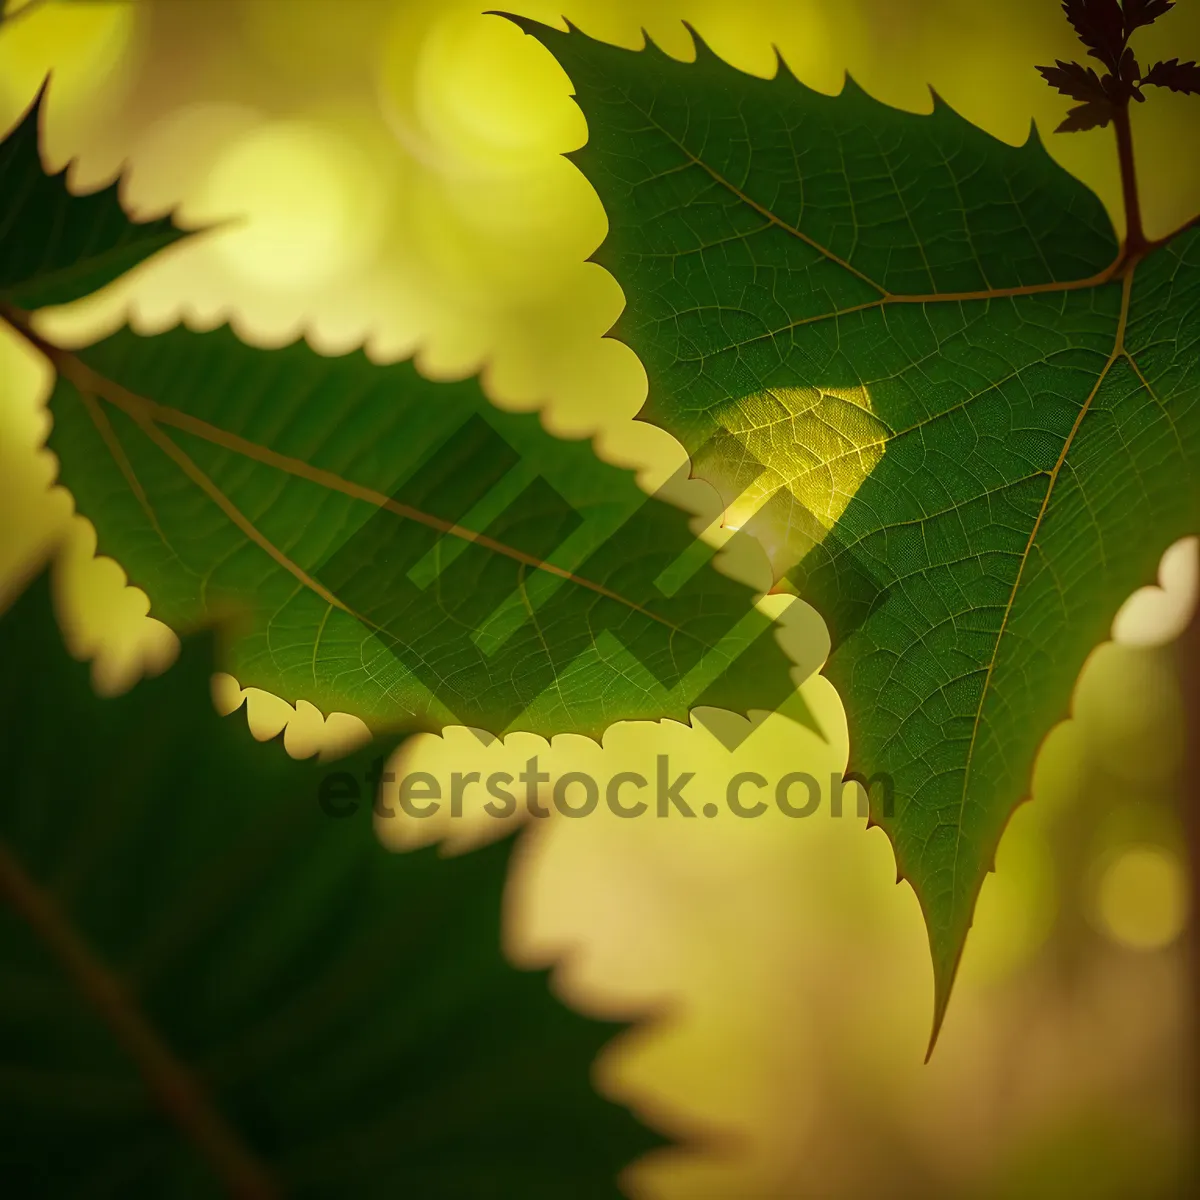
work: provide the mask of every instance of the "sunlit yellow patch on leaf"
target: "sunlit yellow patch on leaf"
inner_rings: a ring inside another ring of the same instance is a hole
[[[812,387],[771,388],[745,398],[722,412],[723,431],[697,456],[696,473],[714,485],[726,503],[726,526],[746,529],[764,546],[777,580],[804,558],[842,516],[856,492],[882,458],[890,431],[874,413],[867,388],[860,386],[848,388]]]

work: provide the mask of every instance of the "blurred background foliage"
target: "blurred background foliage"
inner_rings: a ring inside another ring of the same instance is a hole
[[[1194,543],[1168,553],[1159,583],[1134,596],[1080,678],[1072,719],[1053,731],[984,890],[943,1037],[924,1066],[932,978],[918,906],[907,885],[897,887],[887,839],[854,816],[695,821],[548,820],[527,843],[511,884],[510,954],[531,964],[559,960],[558,985],[572,1003],[598,1014],[659,1013],[657,1021],[604,1058],[596,1082],[662,1127],[699,1143],[634,1165],[626,1181],[633,1194],[664,1200],[793,1200],[798,1197],[1163,1197],[1187,1194],[1186,1163],[1194,1151],[1185,860],[1177,812],[1184,736],[1170,642],[1187,619],[1197,586]],[[0,36],[0,129],[10,127],[52,70],[43,153],[81,189],[125,173],[124,202],[144,216],[176,207],[187,223],[225,222],[83,305],[50,316],[60,336],[89,340],[126,319],[142,330],[231,321],[243,338],[266,346],[303,334],[330,353],[363,344],[380,360],[411,356],[434,378],[483,372],[488,393],[502,407],[539,410],[548,428],[635,468],[650,488],[681,461],[672,439],[631,421],[646,393],[634,354],[605,337],[624,301],[614,280],[587,259],[606,228],[598,198],[562,154],[587,137],[564,74],[536,42],[467,0],[10,0]],[[672,55],[691,56],[685,19],[729,62],[765,76],[775,72],[775,45],[801,80],[832,93],[847,71],[882,101],[927,112],[929,83],[956,109],[1000,138],[1022,142],[1035,118],[1053,154],[1100,193],[1120,227],[1118,174],[1109,134],[1052,137],[1066,104],[1038,79],[1032,64],[1072,54],[1071,33],[1052,0],[509,0],[514,11],[552,22],[561,12],[591,35],[637,47],[643,28]],[[0,592],[10,592],[51,546],[64,632],[102,691],[117,692],[170,663],[176,644],[73,508],[45,451],[47,373],[23,345],[0,333]],[[705,730],[670,723],[614,726],[604,740],[512,738],[488,746],[462,728],[405,744],[399,769],[490,770],[539,752],[553,773],[585,768],[601,779],[670,753],[673,769],[697,771],[691,800],[719,799],[734,770],[828,775],[846,763],[845,721],[833,690],[818,676],[804,686],[828,742],[776,714],[730,755]],[[1162,234],[1200,210],[1200,156],[1185,97],[1158,95],[1134,113],[1149,233]],[[301,756],[356,740],[355,720],[256,692],[248,707],[256,737],[286,731],[288,750]],[[1200,57],[1200,4],[1187,0],[1142,39],[1142,57]],[[444,836],[455,850],[496,831],[469,817],[457,823],[380,821],[381,838],[395,848]],[[233,708],[238,682],[221,677],[217,705]]]

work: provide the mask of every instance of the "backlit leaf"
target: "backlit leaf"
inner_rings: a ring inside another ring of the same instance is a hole
[[[536,415],[504,413],[490,403],[477,380],[432,383],[407,362],[379,366],[360,353],[325,358],[303,342],[269,351],[244,345],[227,328],[201,333],[181,328],[148,338],[126,330],[72,353],[41,339],[22,304],[68,299],[99,279],[85,254],[105,263],[106,278],[179,235],[170,227],[134,227],[112,196],[79,198],[42,172],[32,115],[0,148],[5,185],[37,201],[13,206],[0,230],[0,259],[18,282],[0,294],[0,317],[25,336],[56,370],[50,443],[80,510],[97,526],[99,552],[112,555],[150,598],[152,614],[179,631],[227,618],[222,666],[245,685],[356,715],[375,726],[435,729],[454,722],[500,734],[512,729],[597,736],[618,719],[684,718],[696,706],[774,709],[794,692],[791,667],[750,587],[724,574],[710,552],[699,556],[688,513],[639,489],[632,471],[604,463],[587,444],[549,435]],[[740,534],[729,551],[755,548]]]
[[[651,388],[644,416],[682,439],[726,497],[751,485],[731,458],[704,452],[724,431],[769,472],[763,544],[801,543],[801,552],[775,556],[779,587],[796,591],[823,612],[835,643],[826,670],[847,706],[853,768],[894,781],[895,813],[873,808],[925,912],[936,974],[935,1031],[942,1018],[980,887],[1012,810],[1027,794],[1040,741],[1067,712],[1074,680],[1126,596],[1153,578],[1163,549],[1200,524],[1200,227],[1188,229],[1119,273],[1117,237],[1098,198],[1053,162],[1036,136],[1013,148],[976,129],[936,98],[931,115],[903,113],[874,101],[849,80],[838,97],[813,92],[781,68],[772,81],[739,73],[698,42],[696,63],[674,61],[652,45],[635,52],[518,19],[566,68],[589,126],[588,144],[572,156],[596,188],[609,216],[610,235],[595,257],[622,285],[628,304],[615,331],[645,363]],[[1117,3],[1068,3],[1073,22],[1099,48],[1123,44]]]

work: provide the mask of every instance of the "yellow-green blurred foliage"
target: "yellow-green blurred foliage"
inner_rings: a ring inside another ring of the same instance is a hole
[[[1179,938],[1187,919],[1180,836],[1174,814],[1183,738],[1170,647],[1196,592],[1196,545],[1183,543],[1164,560],[1162,586],[1139,593],[1084,671],[1071,720],[1050,734],[1028,804],[1017,811],[984,891],[945,1030],[931,1064],[923,1066],[932,981],[920,913],[880,830],[865,831],[848,794],[846,817],[787,818],[545,821],[514,871],[508,945],[518,961],[559,960],[563,995],[594,1012],[655,1012],[658,1020],[604,1057],[597,1080],[669,1131],[707,1136],[706,1145],[635,1165],[629,1185],[660,1200],[791,1200],[798,1197],[1137,1197],[1176,1194],[1189,1124],[1184,970]],[[56,336],[88,340],[126,319],[143,331],[227,321],[255,345],[279,344],[302,332],[328,352],[364,344],[379,359],[411,356],[436,378],[481,371],[497,405],[538,411],[556,434],[585,437],[654,487],[682,460],[677,443],[631,419],[645,396],[644,372],[629,349],[604,337],[624,303],[616,282],[586,258],[604,237],[605,217],[591,187],[561,155],[587,136],[564,74],[535,42],[468,0],[152,0],[112,3],[33,2],[0,31],[0,129],[9,127],[53,68],[44,152],[80,188],[125,172],[125,203],[145,215],[175,207],[188,223],[238,218],[152,262],[96,300],[47,317]],[[885,102],[927,110],[928,86],[996,136],[1021,142],[1035,116],[1057,158],[1099,191],[1120,223],[1117,167],[1108,135],[1050,137],[1065,108],[1032,67],[1072,52],[1071,35],[1054,0],[561,0],[567,17],[591,34],[636,47],[642,27],[672,55],[691,56],[684,18],[737,67],[769,76],[777,45],[796,75],[835,92],[846,69]],[[9,593],[55,543],[59,605],[74,653],[94,660],[97,686],[113,692],[170,663],[176,641],[112,561],[95,558],[95,531],[73,511],[45,451],[47,371],[25,347],[0,332],[0,592]],[[596,743],[520,736],[487,746],[466,729],[411,741],[399,753],[398,770],[489,770],[540,753],[544,770],[653,773],[656,754],[697,775],[688,799],[719,802],[734,771],[834,773],[846,763],[845,717],[834,691],[818,675],[803,688],[828,741],[775,713],[731,755],[702,727],[621,724]],[[1135,113],[1148,230],[1162,234],[1200,210],[1200,162],[1187,98],[1157,95]],[[362,735],[355,719],[255,692],[248,708],[257,737],[286,731],[292,754],[327,752]],[[380,820],[381,837],[395,847],[444,836],[453,850],[498,830],[468,808],[462,822]],[[1200,4],[1188,0],[1142,40],[1143,58],[1200,55]],[[554,21],[560,0],[512,0],[513,10]],[[234,709],[242,693],[229,676],[214,681],[218,706]]]

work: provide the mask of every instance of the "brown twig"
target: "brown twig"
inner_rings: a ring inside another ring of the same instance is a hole
[[[1145,256],[1150,246],[1144,231],[1137,178],[1128,99],[1116,106],[1113,121],[1116,132],[1126,223],[1126,233],[1122,263],[1132,263]]]
[[[0,842],[0,895],[26,922],[105,1023],[135,1063],[149,1091],[213,1169],[230,1196],[243,1200],[276,1200],[279,1192],[271,1178],[212,1104],[197,1080],[164,1042],[115,975],[99,960],[46,892],[27,873],[10,851]]]

